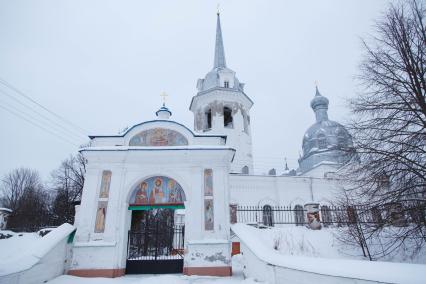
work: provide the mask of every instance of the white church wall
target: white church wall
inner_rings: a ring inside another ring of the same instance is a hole
[[[328,204],[336,195],[339,190],[336,179],[326,178],[318,178],[297,176],[293,177],[285,176],[257,176],[249,175],[231,174],[229,178],[230,182],[230,203],[246,206],[262,206],[266,205],[277,206],[294,206],[298,204],[302,205],[311,202],[318,202]]]

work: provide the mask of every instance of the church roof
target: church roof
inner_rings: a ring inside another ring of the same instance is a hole
[[[304,135],[302,147],[303,151],[303,155],[299,160],[300,171],[305,172],[309,171],[317,165],[325,163],[332,164],[339,166],[343,165],[350,159],[351,155],[349,149],[353,149],[353,144],[352,137],[344,126],[337,122],[329,120],[327,110],[328,110],[329,100],[320,94],[318,88],[316,88],[316,92],[314,97],[311,102],[311,106],[316,116],[316,122],[308,128]]]

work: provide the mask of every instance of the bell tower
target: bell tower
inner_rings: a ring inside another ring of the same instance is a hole
[[[220,19],[220,14],[217,12],[217,21],[215,47],[214,62],[212,71],[208,72],[204,79],[199,79],[197,83],[197,94],[192,98],[190,109],[194,115],[194,127],[196,132],[205,134],[220,135],[227,135],[227,145],[235,149],[236,153],[230,171],[234,173],[253,174],[252,143],[250,125],[250,110],[253,105],[253,101],[244,93],[244,84],[238,80],[234,71],[228,68],[226,64]]]

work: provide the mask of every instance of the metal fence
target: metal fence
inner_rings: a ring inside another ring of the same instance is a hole
[[[359,224],[375,224],[382,225],[386,224],[399,225],[403,226],[410,222],[423,223],[426,225],[425,212],[412,207],[408,208],[402,206],[398,204],[392,204],[382,207],[350,206],[349,207],[327,206],[326,205],[320,206],[318,212],[308,212],[302,205],[290,206],[272,206],[266,205],[262,207],[258,206],[237,206],[236,211],[236,218],[238,223],[242,223],[269,226],[284,224],[293,224],[299,226],[308,225],[312,220],[316,220],[326,227],[332,225],[340,226],[358,223]]]

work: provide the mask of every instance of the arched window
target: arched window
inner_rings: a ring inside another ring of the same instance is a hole
[[[325,135],[321,133],[322,134],[319,134],[317,138],[318,140],[318,148],[321,149],[325,149],[327,146],[326,136]]]
[[[212,113],[211,109],[209,109],[205,112],[206,122],[206,130],[208,130],[212,128]]]
[[[249,170],[248,166],[244,166],[242,169],[242,174],[249,174]]]
[[[332,224],[332,219],[331,212],[329,207],[325,205],[324,205],[322,206],[321,207],[322,222],[325,228]]]
[[[224,107],[223,111],[224,117],[224,126],[228,128],[233,128],[233,123],[232,110],[228,107]]]
[[[371,210],[371,214],[372,220],[375,224],[379,226],[383,224],[383,219],[381,211],[378,207],[373,207]]]
[[[272,207],[269,205],[264,205],[263,208],[263,225],[272,227],[273,225],[273,214]]]
[[[295,205],[294,209],[295,219],[296,226],[303,226],[304,222],[304,211],[302,206],[300,205]]]

